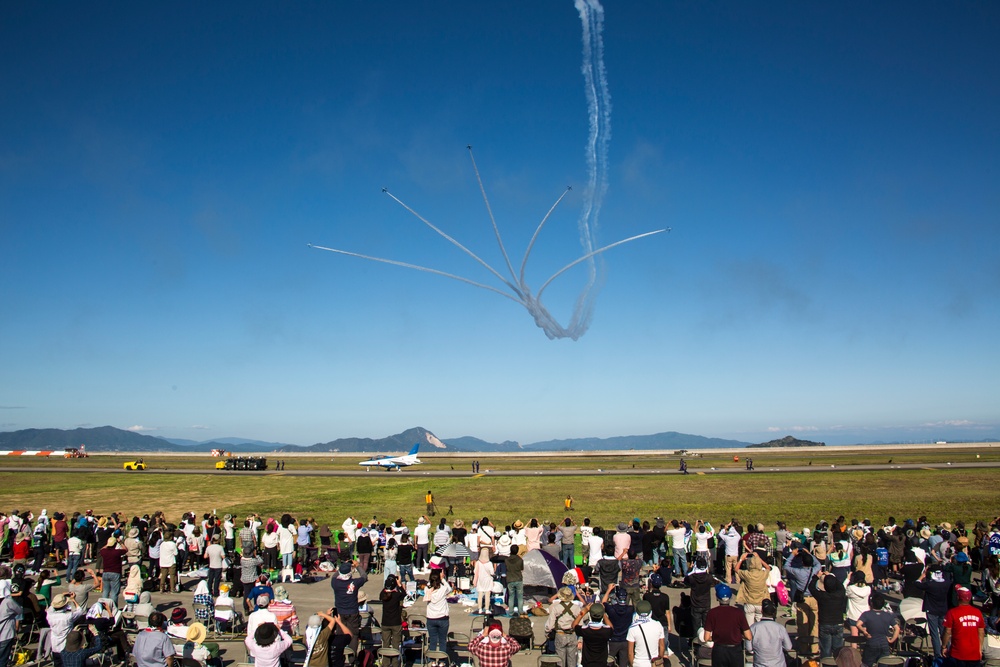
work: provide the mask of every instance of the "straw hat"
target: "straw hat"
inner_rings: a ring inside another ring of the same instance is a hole
[[[455,519],[453,523],[453,528],[457,529],[460,528],[464,528],[464,521],[461,519]]]
[[[63,593],[59,593],[53,597],[51,605],[52,609],[62,609],[66,607],[69,603],[70,599],[67,595]]]
[[[189,626],[186,635],[186,639],[197,644],[202,644],[207,637],[207,631],[206,626],[199,622],[195,622]]]

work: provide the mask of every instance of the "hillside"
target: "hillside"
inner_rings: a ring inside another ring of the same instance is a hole
[[[584,451],[605,450],[609,451],[628,450],[660,450],[724,448],[741,448],[749,444],[740,441],[706,437],[675,432],[665,432],[648,435],[638,435],[603,438],[584,438],[546,441],[524,445],[523,449],[538,451]]]
[[[791,436],[786,436],[783,438],[762,443],[746,445],[749,448],[781,448],[804,447],[821,447],[826,445],[822,442],[816,442],[805,440],[800,440]]]
[[[547,441],[521,445],[515,441],[493,443],[471,436],[463,436],[443,441],[424,427],[413,427],[401,433],[380,438],[344,438],[303,446],[241,438],[226,437],[203,441],[155,437],[107,426],[97,428],[59,429],[30,429],[0,433],[0,450],[60,450],[85,444],[88,451],[95,452],[117,451],[199,453],[220,449],[246,453],[273,452],[298,453],[388,453],[407,452],[416,442],[421,444],[421,455],[436,452],[494,452],[595,451],[703,449],[710,448],[739,448],[749,445],[743,442],[671,432],[604,438],[583,438]]]
[[[177,447],[161,439],[108,426],[92,428],[79,428],[70,430],[52,429],[28,429],[17,431],[0,433],[0,450],[60,450],[85,444],[88,451],[177,451]]]

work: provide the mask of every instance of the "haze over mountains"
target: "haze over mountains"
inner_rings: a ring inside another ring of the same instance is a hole
[[[751,443],[672,432],[645,435],[554,440],[525,444],[509,441],[495,443],[468,436],[442,440],[423,427],[414,427],[401,433],[377,439],[367,438],[343,438],[307,446],[232,437],[201,441],[156,437],[108,426],[94,428],[60,429],[29,429],[0,433],[0,450],[60,450],[85,444],[89,452],[117,451],[194,453],[222,449],[238,452],[326,453],[331,452],[386,453],[407,451],[414,443],[421,442],[421,453],[444,452],[501,452],[695,449],[745,447]]]

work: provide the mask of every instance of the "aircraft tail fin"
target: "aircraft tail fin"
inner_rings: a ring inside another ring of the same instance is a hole
[[[412,456],[417,454],[420,446],[420,442],[414,444],[410,451],[408,455]]]

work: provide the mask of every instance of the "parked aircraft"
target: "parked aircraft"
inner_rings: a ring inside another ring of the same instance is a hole
[[[373,466],[383,468],[388,471],[394,469],[398,471],[402,468],[423,463],[417,457],[417,455],[420,444],[416,442],[407,455],[402,456],[378,458],[360,462],[359,465],[369,468]]]

